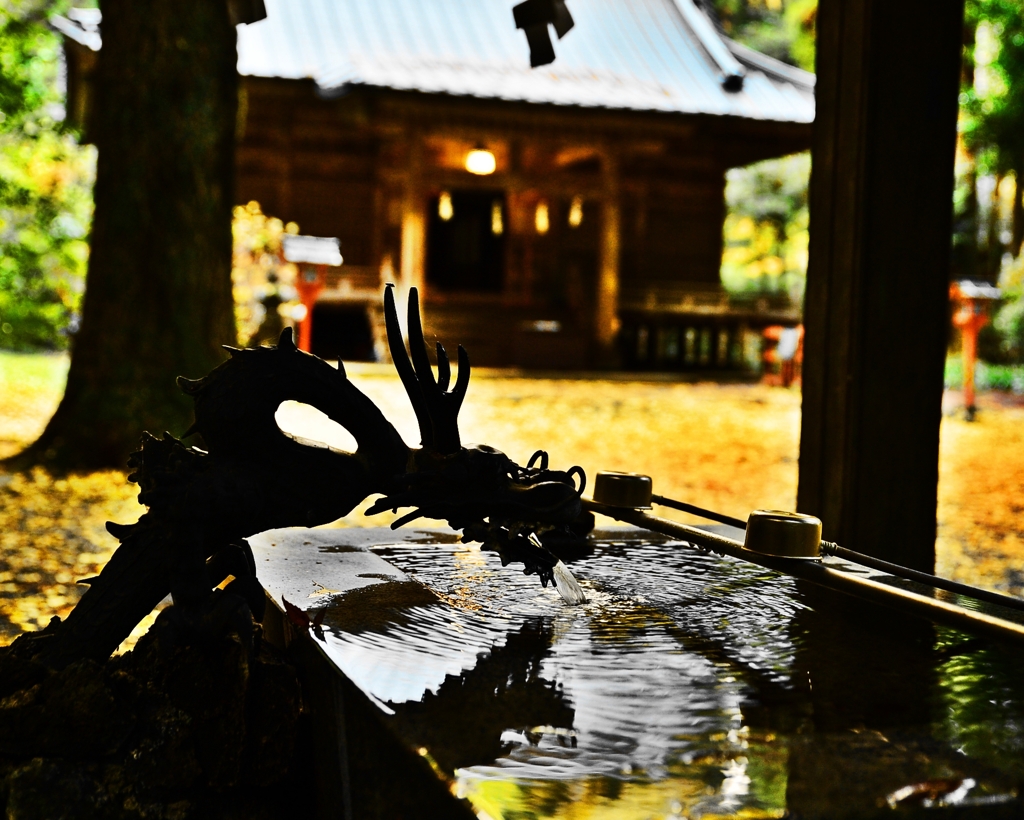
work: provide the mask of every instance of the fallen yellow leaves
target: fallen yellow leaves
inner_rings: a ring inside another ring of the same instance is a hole
[[[524,465],[536,449],[548,450],[552,468],[565,469],[578,464],[584,468],[591,483],[598,470],[625,470],[652,475],[655,492],[742,518],[757,507],[792,509],[795,504],[800,410],[800,391],[756,385],[601,379],[538,379],[511,377],[501,371],[476,369],[459,419],[463,442],[487,443]],[[380,365],[350,364],[346,366],[351,380],[373,400],[411,446],[419,443],[418,430],[409,402],[392,368]],[[328,420],[291,406],[278,421],[290,432],[340,446],[352,438]],[[338,523],[344,526],[387,525],[391,519],[385,516],[363,517],[364,505]],[[681,520],[697,520],[660,507],[658,513]]]
[[[143,511],[137,504],[137,488],[127,482],[124,472],[109,471],[55,478],[40,468],[31,472],[0,477],[0,610],[0,640],[6,643],[23,631],[34,631],[46,625],[53,615],[64,617],[75,605],[85,590],[77,581],[98,574],[118,543],[104,528],[106,520],[135,521]]]
[[[996,395],[981,395],[980,410],[977,422],[966,422],[959,415],[944,418],[941,431],[937,555],[937,574],[964,582],[1024,595],[1024,426],[1024,408],[996,400]]]

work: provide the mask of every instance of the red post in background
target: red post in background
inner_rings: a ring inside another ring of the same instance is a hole
[[[326,287],[327,266],[336,267],[342,265],[343,259],[340,253],[340,240],[336,237],[322,237],[299,235],[285,235],[282,240],[282,254],[286,261],[299,265],[299,272],[296,283],[296,288],[305,314],[299,321],[299,336],[298,347],[305,352],[311,352],[313,310],[321,291]]]
[[[804,328],[802,324],[791,328],[775,325],[764,328],[763,333],[764,345],[762,359],[766,368],[763,380],[765,384],[779,384],[788,388],[799,376],[803,358],[803,344]],[[767,369],[777,367],[778,374],[770,373]]]
[[[968,421],[973,421],[976,415],[975,368],[977,357],[978,332],[989,322],[989,306],[1002,295],[997,287],[965,281],[950,284],[950,297],[956,308],[952,318],[953,323],[961,332],[962,361],[965,416]]]
[[[299,331],[298,348],[309,353],[311,349],[313,310],[318,297],[325,285],[326,273],[326,265],[319,264],[315,266],[302,265],[296,283],[296,288],[301,302],[305,309],[305,314],[299,323]]]

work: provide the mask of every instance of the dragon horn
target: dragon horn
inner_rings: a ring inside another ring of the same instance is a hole
[[[293,331],[291,327],[287,327],[282,330],[279,338],[277,348],[283,350],[291,352],[297,350],[293,338]]]
[[[438,365],[438,387],[442,392],[447,391],[450,383],[451,371],[450,363],[445,349],[441,343],[437,341],[436,346],[436,353]]]
[[[414,410],[419,426],[422,446],[427,447],[434,444],[434,431],[424,394],[406,350],[399,322],[393,284],[389,283],[384,294],[385,323],[391,356]]]
[[[471,372],[470,360],[467,352],[463,346],[459,344],[458,349],[458,374],[456,383],[449,395],[453,396],[454,408],[454,413],[456,418],[463,402],[468,389]]]
[[[428,401],[429,409],[431,387],[436,387],[436,383],[426,349],[418,302],[418,290],[414,287],[410,289],[408,304],[408,324],[409,348],[416,376]]]
[[[408,306],[409,345],[415,370],[432,426],[435,447],[441,454],[456,453],[461,447],[457,418],[468,384],[470,372],[468,357],[461,345],[458,350],[459,370],[455,387],[449,392],[445,392],[451,377],[450,365],[442,347],[438,344],[438,359],[440,384],[436,383],[427,354],[421,322],[416,288],[411,288]]]

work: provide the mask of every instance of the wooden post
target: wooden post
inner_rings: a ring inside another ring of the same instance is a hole
[[[620,327],[618,311],[621,220],[620,213],[620,193],[616,157],[609,151],[604,154],[602,163],[604,179],[604,199],[602,205],[602,218],[594,331],[597,348],[597,358],[600,363],[610,363],[615,361],[615,343]]]
[[[798,509],[822,517],[825,537],[848,547],[922,570],[934,567],[939,431],[947,334],[953,174],[964,0],[821,0],[818,13],[817,102],[811,187],[811,239],[805,316],[806,332]]]
[[[979,332],[989,321],[988,309],[1000,295],[997,288],[965,281],[953,283],[950,287],[950,297],[956,309],[953,315],[953,325],[960,329],[963,377],[963,395],[966,420],[973,421],[976,416],[975,373],[977,357],[977,345]]]
[[[415,196],[407,196],[403,209],[401,232],[401,262],[400,271],[402,288],[407,292],[409,288],[415,286],[422,289],[424,277],[425,243],[425,220],[422,204]]]
[[[425,241],[426,219],[421,180],[421,150],[419,133],[413,132],[409,137],[409,163],[403,199],[401,230],[400,288],[407,293],[410,288],[415,286],[420,290],[421,305],[425,295],[424,283],[425,277]]]
[[[967,420],[973,420],[976,414],[975,374],[977,355],[977,346],[978,332],[984,324],[985,317],[981,316],[982,321],[978,322],[972,321],[966,322],[961,326],[962,334],[962,353],[963,387],[965,413]],[[977,308],[974,304],[970,308]]]
[[[316,302],[325,285],[326,277],[326,266],[302,264],[296,284],[301,303],[306,309],[306,313],[299,323],[299,332],[298,349],[307,352],[311,352],[313,313]]]

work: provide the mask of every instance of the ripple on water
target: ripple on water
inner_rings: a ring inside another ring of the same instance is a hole
[[[455,776],[461,791],[492,816],[557,817],[571,802],[630,816],[743,812],[745,816],[774,816],[794,807],[808,816],[830,816],[837,794],[825,789],[821,766],[854,767],[843,801],[868,808],[905,783],[974,771],[952,744],[959,738],[980,747],[995,737],[1006,751],[1021,749],[1021,731],[996,730],[997,715],[970,706],[979,669],[961,662],[934,660],[925,646],[919,678],[901,674],[897,688],[871,664],[898,665],[877,633],[832,633],[852,628],[787,578],[753,565],[695,551],[673,541],[604,541],[571,568],[587,592],[588,604],[569,607],[556,593],[470,544],[394,544],[375,550],[432,592],[435,598],[385,603],[366,623],[350,620],[328,632],[329,652],[360,687],[395,713],[395,728]],[[978,754],[977,792],[996,796],[1007,789],[990,754]],[[1024,716],[1019,682],[999,689],[1001,699]],[[878,640],[878,652],[842,652],[843,641],[856,645]],[[899,717],[901,698],[920,707],[917,715]],[[917,663],[899,643],[900,662]],[[959,637],[943,633],[942,640],[957,646]],[[895,739],[875,728],[888,725]],[[344,597],[331,610],[347,607]]]

